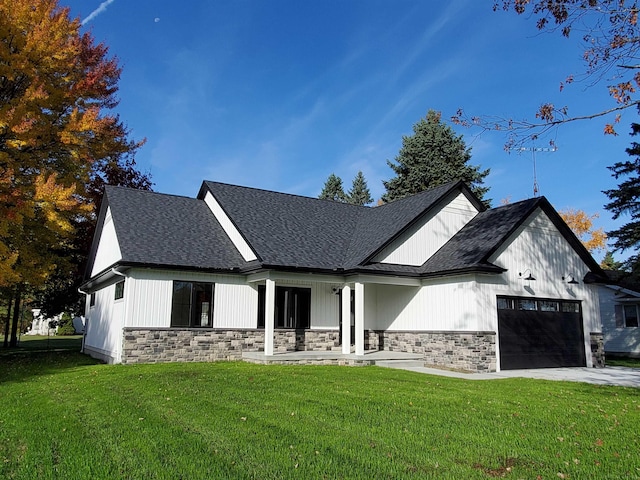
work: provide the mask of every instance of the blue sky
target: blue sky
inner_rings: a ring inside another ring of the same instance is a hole
[[[604,84],[575,83],[560,93],[559,82],[584,70],[580,40],[536,32],[533,20],[510,13],[492,11],[492,1],[327,0],[312,2],[293,0],[232,0],[171,2],[158,0],[60,0],[98,41],[106,43],[123,66],[117,111],[136,139],[148,139],[136,158],[141,171],[150,171],[157,191],[194,197],[204,179],[317,197],[329,173],[341,176],[347,190],[358,170],[362,170],[376,200],[385,191],[381,182],[394,174],[385,162],[398,154],[403,136],[412,134],[412,126],[431,109],[441,111],[445,120],[462,107],[470,114],[533,119],[537,106],[548,101],[570,107],[570,114],[581,115],[613,106]],[[584,121],[562,127],[555,136],[557,152],[536,154],[539,194],[546,196],[557,209],[576,208],[601,215],[595,225],[610,229],[617,227],[602,206],[608,200],[600,191],[616,186],[606,166],[628,157],[624,151],[631,143],[629,124],[638,119],[635,111],[624,112],[617,137],[603,135],[604,120]],[[533,165],[531,153],[505,153],[505,135],[454,127],[472,149],[472,163],[492,170],[485,182],[495,206],[504,198],[515,201],[533,196]]]

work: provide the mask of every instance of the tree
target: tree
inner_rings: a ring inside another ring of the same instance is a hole
[[[410,195],[456,180],[461,180],[468,184],[476,195],[482,200],[489,188],[482,186],[484,179],[489,173],[489,169],[481,170],[479,166],[468,165],[471,155],[463,140],[462,136],[456,136],[450,127],[441,122],[441,114],[430,109],[425,118],[421,119],[413,127],[414,134],[410,136],[403,136],[401,149],[395,159],[396,163],[386,160],[397,176],[383,183],[387,191],[382,197],[383,202],[389,202]]]
[[[346,197],[346,201],[351,204],[363,206],[373,202],[367,183],[362,171],[359,171],[355,177],[352,183],[352,187],[348,193]]]
[[[624,266],[622,262],[615,261],[612,251],[606,251],[606,252],[599,266],[605,270],[617,271],[622,270]]]
[[[346,196],[343,187],[341,178],[337,176],[333,173],[331,173],[326,181],[322,190],[318,198],[323,199],[341,202],[346,202]]]
[[[598,214],[589,215],[582,210],[566,209],[558,212],[562,218],[575,234],[589,252],[592,253],[595,251],[604,250],[606,246],[607,237],[602,227],[594,230],[593,221],[598,218]]]
[[[624,214],[630,215],[630,220],[621,227],[608,233],[609,237],[614,239],[613,246],[615,250],[624,251],[631,248],[637,251],[640,244],[640,143],[632,142],[631,147],[626,149],[626,153],[634,158],[622,162],[618,162],[609,168],[615,179],[624,178],[615,189],[603,191],[611,201],[603,207],[612,212],[614,221]],[[635,271],[640,271],[640,259],[637,254],[630,257],[626,263],[629,268]],[[634,136],[640,133],[640,124],[633,123],[631,135]]]
[[[494,0],[493,10],[512,11],[520,15],[527,15],[536,22],[539,31],[558,32],[567,39],[576,32],[582,36],[584,47],[583,57],[585,62],[584,73],[570,74],[559,84],[561,90],[574,83],[588,81],[590,86],[605,82],[613,102],[612,106],[599,111],[572,116],[566,106],[559,107],[551,103],[542,104],[535,115],[535,121],[507,118],[468,116],[460,109],[452,118],[455,123],[469,126],[475,125],[487,130],[500,130],[508,132],[509,136],[505,147],[508,151],[528,140],[536,140],[560,125],[579,120],[605,117],[604,133],[616,135],[615,126],[620,120],[619,112],[628,108],[640,105],[636,94],[640,83],[640,65],[638,59],[640,44],[640,27],[638,23],[638,7],[636,1],[613,0]]]
[[[116,92],[121,71],[115,58],[107,58],[108,48],[101,44],[95,44],[91,34],[80,34],[80,21],[70,19],[68,9],[60,8],[55,0],[0,0],[0,286],[12,291],[14,318],[11,343],[15,345],[16,321],[21,299],[27,291],[42,286],[57,268],[67,268],[70,260],[65,254],[70,248],[78,220],[91,215],[92,209],[86,202],[85,186],[95,165],[103,159],[118,157],[136,150],[141,144],[128,139],[128,132],[117,116],[105,113],[117,105]]]

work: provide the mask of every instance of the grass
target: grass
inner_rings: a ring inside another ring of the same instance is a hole
[[[619,366],[632,368],[636,368],[640,369],[640,358],[620,357],[607,357],[606,362],[607,366]]]
[[[640,478],[640,389],[525,379],[470,381],[374,367],[263,366],[237,363],[141,365],[137,366],[103,365],[75,352],[36,351],[28,355],[0,355],[0,479],[173,479],[388,478],[491,478],[536,479]]]
[[[14,355],[19,352],[26,353],[30,353],[38,351],[48,351],[52,350],[59,351],[74,351],[79,352],[82,345],[82,335],[64,336],[52,336],[28,335],[21,335],[17,348],[4,348],[0,342],[0,358],[4,355]]]

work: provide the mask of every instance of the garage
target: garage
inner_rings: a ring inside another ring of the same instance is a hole
[[[580,301],[534,298],[506,297],[498,296],[497,300],[498,316],[498,329],[501,370],[532,368],[573,367],[586,366],[583,325]]]

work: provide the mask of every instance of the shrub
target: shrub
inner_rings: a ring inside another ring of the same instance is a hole
[[[72,324],[67,324],[65,325],[59,326],[56,334],[59,336],[74,335],[75,335],[75,329]]]

